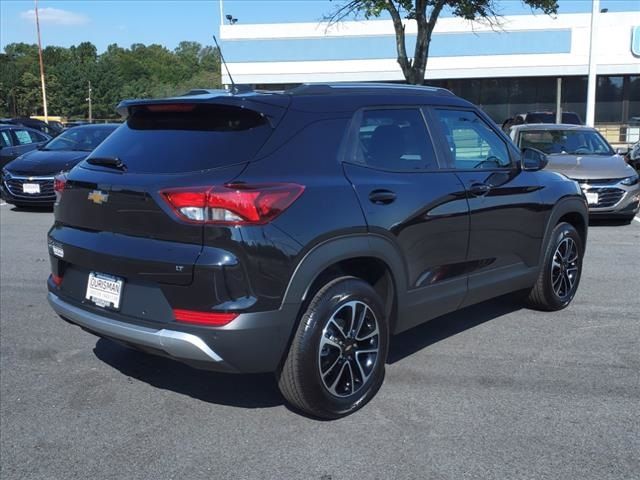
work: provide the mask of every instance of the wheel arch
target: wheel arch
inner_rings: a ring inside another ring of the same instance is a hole
[[[368,234],[366,235],[351,235],[328,240],[312,248],[299,263],[292,276],[285,292],[283,303],[294,303],[304,307],[316,291],[333,278],[346,275],[360,278],[370,283],[383,299],[386,314],[390,320],[391,330],[395,321],[398,301],[406,290],[406,268],[401,256],[396,247],[391,241],[381,236]]]
[[[588,212],[584,199],[576,197],[568,197],[560,200],[554,207],[549,217],[545,230],[544,239],[539,256],[539,264],[542,260],[552,232],[556,225],[562,222],[567,222],[576,228],[582,240],[584,250],[586,246],[589,219]]]

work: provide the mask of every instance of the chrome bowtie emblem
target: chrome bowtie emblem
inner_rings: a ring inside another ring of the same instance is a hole
[[[108,198],[108,194],[102,192],[98,190],[94,190],[88,194],[88,200],[90,200],[96,204],[100,205],[101,204],[107,202]]]

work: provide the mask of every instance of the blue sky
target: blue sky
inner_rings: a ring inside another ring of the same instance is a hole
[[[101,53],[112,42],[126,47],[134,43],[157,43],[172,49],[182,40],[198,41],[203,44],[212,44],[211,35],[217,34],[220,21],[219,0],[39,0],[39,6],[43,46],[51,45],[68,46],[87,41],[93,42]],[[319,21],[340,4],[339,0],[229,0],[223,0],[224,14],[230,13],[242,23],[261,23]],[[9,43],[18,42],[36,43],[36,37],[33,16],[34,1],[30,0],[0,0],[0,49]],[[601,7],[614,11],[640,11],[640,3],[633,0],[601,0]],[[590,0],[560,0],[560,13],[590,12]],[[518,0],[499,0],[503,14],[525,14],[531,12]]]

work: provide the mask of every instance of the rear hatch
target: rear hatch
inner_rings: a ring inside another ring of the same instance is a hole
[[[175,189],[223,185],[236,178],[269,138],[284,110],[284,106],[263,104],[242,98],[222,98],[215,101],[197,101],[186,97],[181,99],[131,102],[123,104],[129,114],[127,120],[84,161],[66,175],[64,186],[59,183],[58,201],[55,208],[55,223],[50,232],[51,252],[54,246],[64,249],[62,261],[69,267],[102,272],[127,277],[131,275],[158,282],[185,285],[192,281],[194,266],[202,250],[204,226],[181,219],[162,192]],[[230,238],[229,227],[216,225],[221,239]]]

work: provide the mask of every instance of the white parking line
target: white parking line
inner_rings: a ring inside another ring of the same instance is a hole
[[[635,218],[634,216],[634,220],[638,222],[640,222],[640,217],[636,216]]]
[[[7,203],[3,201],[0,201],[0,206],[4,206],[8,204]]]

